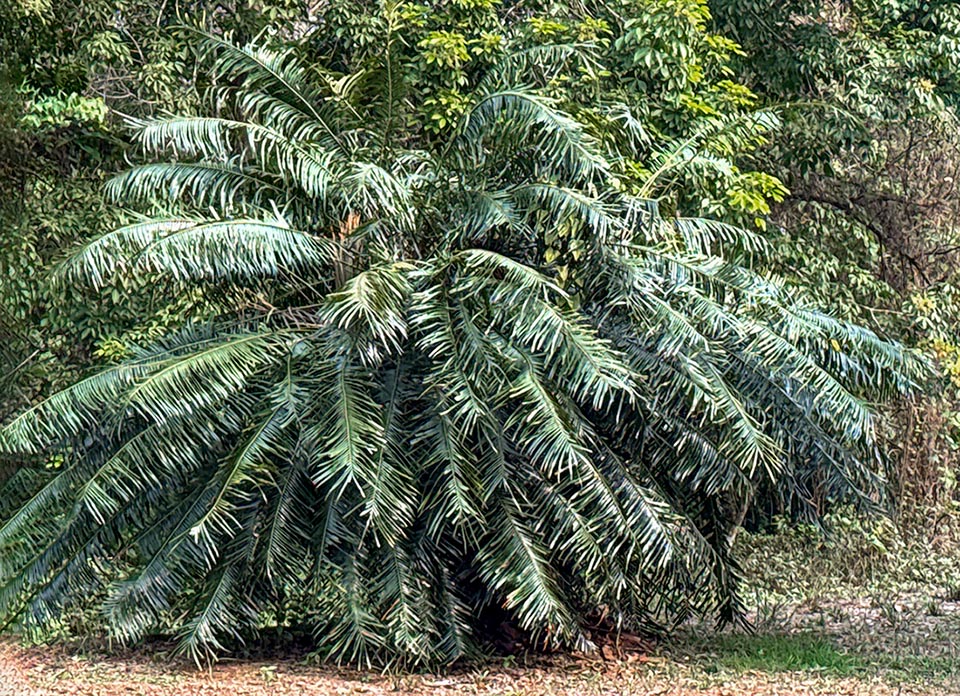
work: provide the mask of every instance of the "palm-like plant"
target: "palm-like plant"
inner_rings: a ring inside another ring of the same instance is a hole
[[[279,607],[299,602],[298,621],[312,626],[322,651],[357,663],[400,657],[422,662],[453,661],[483,643],[492,616],[507,616],[544,643],[586,646],[589,617],[604,614],[621,626],[672,619],[692,611],[735,611],[734,568],[726,541],[735,508],[761,480],[791,489],[795,466],[816,466],[823,484],[861,491],[869,487],[872,416],[865,397],[909,388],[916,367],[900,347],[810,309],[781,285],[719,255],[756,253],[763,243],[748,233],[709,221],[658,218],[655,204],[617,193],[608,174],[612,157],[579,122],[533,91],[481,88],[452,138],[438,143],[405,128],[384,106],[350,98],[348,80],[320,87],[293,55],[201,38],[216,59],[215,115],[137,122],[137,141],[161,162],[136,166],[112,182],[109,195],[125,203],[174,211],[108,233],[79,248],[58,270],[59,281],[100,286],[159,277],[249,298],[246,311],[211,325],[192,325],[25,411],[2,430],[2,450],[20,455],[55,452],[62,459],[45,478],[27,466],[7,484],[0,502],[0,613],[27,626],[55,618],[70,600],[100,595],[106,625],[125,641],[171,627],[194,654],[213,653],[262,626]],[[580,278],[575,294],[546,257],[556,236],[580,240],[563,251]],[[612,110],[605,127],[629,129],[632,122]]]

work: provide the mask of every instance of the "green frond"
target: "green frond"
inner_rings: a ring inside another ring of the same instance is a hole
[[[140,531],[131,544],[143,557],[137,573],[131,577],[111,584],[101,610],[108,621],[111,633],[124,643],[130,643],[140,639],[159,624],[172,608],[177,593],[182,591],[191,566],[184,560],[183,546],[196,544],[188,532],[210,501],[211,488],[200,485],[183,495],[170,509]]]
[[[524,627],[542,635],[547,641],[570,640],[584,645],[586,640],[566,605],[555,570],[551,567],[548,551],[539,539],[538,530],[528,528],[515,500],[504,498],[499,501],[497,512],[490,521],[489,536],[478,559],[480,574],[491,587],[502,595],[505,605],[515,611]]]
[[[430,512],[427,522],[428,534],[435,539],[441,538],[450,527],[471,538],[483,522],[479,473],[477,467],[476,455],[470,449],[471,443],[468,438],[469,431],[444,414],[446,404],[441,401],[437,406],[437,411],[428,413],[418,431],[414,445],[423,452],[421,465],[428,476],[429,483],[424,494],[424,508]]]
[[[119,275],[135,278],[158,272],[180,281],[225,280],[244,281],[277,277],[283,274],[308,274],[332,262],[337,252],[333,242],[290,227],[282,220],[233,219],[229,220],[195,220],[181,219],[131,225],[108,233],[82,247],[61,264],[57,271],[61,283],[81,281],[94,287],[101,287],[113,281]]]
[[[347,356],[336,355],[314,367],[310,378],[316,381],[316,421],[308,427],[313,459],[311,477],[317,486],[333,492],[337,496],[343,495],[349,487],[364,496],[368,495],[369,485],[376,477],[377,469],[376,456],[379,443],[383,441],[384,425],[381,414],[382,408],[375,400],[370,376],[366,369],[352,364]]]
[[[387,632],[382,621],[371,612],[367,596],[369,589],[373,583],[356,557],[345,557],[337,575],[337,586],[332,618],[325,617],[319,633],[324,639],[321,645],[321,653],[335,660],[368,667],[377,662],[387,646]]]
[[[275,467],[291,454],[286,428],[298,418],[302,397],[290,378],[277,385],[268,398],[268,407],[253,420],[253,424],[241,437],[241,445],[223,463],[217,477],[216,491],[212,503],[190,529],[190,535],[212,547],[216,537],[234,535],[239,529],[238,512],[261,498],[263,489],[275,487]]]
[[[99,413],[113,407],[129,389],[150,373],[150,367],[144,363],[131,362],[110,367],[92,375],[61,391],[56,393],[22,413],[0,430],[0,452],[7,454],[37,454],[52,446],[64,443],[81,434],[95,431]]]
[[[323,95],[317,87],[308,77],[307,72],[292,50],[275,51],[261,45],[238,46],[212,34],[193,29],[198,36],[199,45],[215,58],[214,70],[223,77],[242,80],[246,92],[268,95],[295,109],[311,122],[324,123],[322,112]],[[339,146],[335,133],[327,126],[327,132],[331,140]]]
[[[225,164],[237,160],[237,148],[241,151],[243,158],[254,160],[258,171],[280,178],[284,183],[290,183],[312,197],[324,199],[331,188],[346,176],[341,155],[318,143],[309,141],[301,142],[274,128],[254,122],[212,117],[181,117],[174,118],[132,121],[136,140],[146,152],[156,154],[170,154],[178,158],[192,159],[199,158],[206,162]]]
[[[150,361],[148,374],[133,385],[120,401],[124,409],[131,409],[154,422],[161,422],[179,417],[188,405],[196,412],[221,403],[243,389],[254,374],[275,364],[293,344],[293,334],[282,331],[264,331],[255,333],[234,333],[205,341],[189,353],[163,357]]]
[[[371,339],[378,349],[390,354],[398,352],[406,339],[408,331],[406,316],[407,302],[412,290],[408,276],[411,267],[403,264],[395,264],[388,267],[373,268],[359,273],[348,280],[340,290],[327,296],[319,315],[322,321],[350,334],[356,340]]]
[[[483,239],[493,230],[501,226],[520,231],[525,234],[533,234],[522,221],[521,212],[516,209],[508,191],[469,190],[462,193],[461,199],[457,201],[456,213],[461,216],[464,239],[471,244]]]
[[[242,586],[244,564],[242,559],[227,561],[220,567],[214,570],[208,586],[191,613],[191,617],[179,633],[177,651],[191,656],[198,665],[214,659],[217,651],[222,651],[227,638],[235,640],[240,638],[239,628],[253,623],[257,615],[257,609]]]
[[[364,516],[380,538],[391,546],[397,546],[409,533],[419,508],[419,493],[417,486],[418,463],[408,448],[406,436],[412,414],[407,413],[407,401],[411,395],[411,388],[403,371],[410,368],[402,363],[386,375],[383,387],[383,438],[379,445],[376,457],[376,469],[371,483],[370,492],[364,507]]]
[[[316,517],[312,505],[312,484],[306,470],[306,463],[300,453],[296,452],[276,476],[276,494],[269,515],[268,529],[263,542],[263,572],[273,588],[280,589],[306,572],[311,528],[304,522]]]
[[[553,224],[557,226],[572,219],[585,225],[591,234],[591,242],[601,245],[610,240],[615,232],[620,232],[621,222],[615,212],[614,207],[600,199],[585,194],[580,190],[548,183],[533,183],[515,187],[509,191],[518,204],[517,208],[549,215],[553,218]]]
[[[496,151],[502,148],[518,149],[532,147],[545,158],[541,164],[546,171],[575,180],[584,180],[605,172],[609,164],[598,154],[594,141],[577,122],[561,111],[557,110],[549,100],[535,93],[510,89],[487,94],[480,98],[463,117],[454,143],[475,166],[483,167],[488,157],[482,149],[484,142],[493,145]],[[503,124],[509,124],[509,129],[504,129]]]
[[[271,175],[234,163],[206,162],[187,162],[156,163],[134,166],[111,179],[106,185],[106,196],[112,201],[134,205],[145,206],[157,201],[177,203],[199,209],[214,206],[223,211],[237,210],[246,212],[265,207],[265,202],[279,196],[281,190],[276,179]]]
[[[483,76],[478,89],[483,93],[489,93],[495,90],[508,90],[519,85],[528,85],[534,83],[543,88],[554,78],[565,71],[575,71],[581,66],[593,72],[600,69],[596,47],[588,43],[566,43],[564,44],[540,44],[508,52]]]
[[[527,357],[527,365],[514,381],[510,396],[520,401],[520,405],[506,422],[505,427],[515,442],[520,443],[523,452],[552,478],[572,475],[591,455],[582,426],[576,418],[571,417],[569,406],[558,401],[549,385],[543,382],[536,364]]]

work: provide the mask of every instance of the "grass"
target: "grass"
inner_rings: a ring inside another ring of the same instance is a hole
[[[738,673],[756,671],[772,673],[815,670],[838,675],[856,674],[866,666],[858,657],[840,652],[827,638],[811,633],[793,634],[752,635],[748,634],[723,634],[709,639],[699,648],[697,661],[703,664],[706,671],[727,670]]]
[[[838,646],[830,636],[812,630],[798,633],[749,634],[720,634],[701,639],[685,636],[682,642],[666,649],[668,655],[685,660],[707,674],[722,672],[737,674],[760,672],[771,674],[787,672],[813,672],[839,677],[858,677],[877,675],[894,682],[936,679],[960,675],[960,661],[952,655],[935,655],[897,654],[886,652],[867,655],[848,652]]]

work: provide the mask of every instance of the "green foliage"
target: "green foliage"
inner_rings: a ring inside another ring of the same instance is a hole
[[[21,124],[28,129],[36,131],[68,127],[75,124],[80,124],[95,128],[102,127],[105,121],[107,110],[102,100],[80,96],[74,93],[66,96],[49,97],[32,100],[27,104],[26,112],[21,119]]]
[[[0,433],[3,453],[58,464],[23,467],[4,484],[0,530],[0,614],[28,630],[56,620],[66,602],[102,595],[104,625],[124,642],[165,630],[196,656],[216,654],[259,630],[293,598],[306,600],[295,622],[312,630],[324,655],[351,662],[449,663],[487,645],[491,622],[514,621],[535,644],[588,647],[587,620],[603,614],[625,629],[668,623],[695,612],[730,619],[738,612],[737,569],[728,544],[740,510],[763,485],[800,504],[812,479],[835,495],[868,503],[879,495],[872,400],[907,392],[924,371],[915,355],[861,327],[823,314],[796,291],[752,265],[768,248],[759,235],[716,220],[661,216],[653,192],[676,210],[691,176],[727,198],[727,184],[775,198],[783,191],[774,179],[741,171],[728,159],[761,143],[773,117],[732,109],[703,118],[663,96],[643,124],[630,112],[641,100],[632,71],[618,78],[601,51],[541,43],[566,29],[535,22],[492,28],[512,42],[479,60],[469,47],[498,18],[489,2],[452,5],[462,22],[436,33],[430,12],[389,6],[363,14],[334,2],[307,63],[293,50],[263,42],[242,47],[203,31],[189,33],[216,86],[204,114],[132,119],[135,141],[149,161],[112,179],[107,195],[146,214],[77,246],[56,271],[57,286],[143,298],[159,288],[210,299],[209,321],[187,321],[155,340],[99,343],[110,364],[16,416]],[[442,138],[426,101],[451,85],[430,80],[438,65],[453,69],[461,97]],[[558,78],[572,63],[590,67],[620,101],[596,100]],[[704,31],[705,8],[697,2],[681,20],[688,35]],[[612,17],[596,17],[592,31],[630,32]],[[543,72],[519,82],[530,60]],[[725,60],[731,46],[705,38]]]
[[[196,109],[204,85],[196,84],[191,51],[171,27],[182,10],[182,3],[147,4],[96,0],[92,2],[15,2],[0,3],[0,181],[5,196],[0,201],[0,218],[5,232],[0,236],[0,321],[4,346],[0,359],[0,413],[6,414],[75,379],[96,361],[95,347],[101,339],[128,336],[134,340],[183,323],[184,316],[203,318],[218,301],[197,302],[196,294],[160,283],[149,299],[131,303],[121,286],[95,295],[78,290],[50,293],[42,281],[67,248],[89,234],[118,225],[118,216],[102,204],[102,185],[113,173],[126,166],[127,146],[119,113],[139,116],[167,109]],[[264,3],[193,3],[190,15],[213,29],[248,37],[262,31],[270,17],[292,22],[300,11],[285,0]]]
[[[957,395],[952,347],[960,342],[960,315],[956,301],[958,257],[957,128],[955,109],[958,102],[956,67],[960,62],[960,26],[955,2],[833,3],[803,0],[772,4],[745,0],[715,0],[711,3],[716,29],[736,38],[745,51],[733,61],[741,77],[758,94],[759,103],[777,111],[783,123],[775,142],[757,152],[757,168],[777,176],[791,192],[770,216],[778,233],[773,267],[810,290],[816,300],[836,313],[922,348],[939,367],[935,403],[902,405],[887,414],[886,436],[899,461],[889,475],[903,507],[940,505],[954,498],[953,489],[930,487],[918,482],[940,477],[941,469],[955,469]]]
[[[957,553],[960,535],[955,516],[942,516],[922,521],[927,526],[924,533],[901,528],[884,518],[865,520],[846,507],[826,516],[821,529],[810,525],[795,525],[785,518],[776,518],[766,531],[755,533],[740,533],[737,542],[746,573],[750,578],[752,602],[759,606],[774,608],[806,602],[825,602],[868,597],[880,600],[889,597],[915,596],[944,599],[948,596],[952,581],[960,572],[960,558]]]

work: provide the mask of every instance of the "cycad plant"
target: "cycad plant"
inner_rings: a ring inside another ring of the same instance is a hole
[[[594,110],[591,125],[622,136],[603,139],[538,93],[484,79],[451,138],[438,139],[415,128],[389,95],[355,96],[350,79],[325,81],[293,55],[202,36],[197,41],[213,56],[211,114],[136,122],[136,140],[156,162],[134,167],[111,182],[108,195],[136,209],[163,212],[98,237],[75,251],[57,271],[57,282],[137,289],[157,281],[229,298],[243,308],[212,322],[194,322],[150,346],[129,346],[129,355],[20,415],[2,430],[3,452],[20,457],[40,456],[42,467],[23,466],[0,495],[0,614],[25,627],[45,625],[73,603],[99,597],[104,625],[125,642],[159,631],[173,632],[194,655],[214,654],[272,624],[310,628],[323,655],[355,662],[451,662],[485,645],[506,620],[539,645],[588,647],[595,621],[633,629],[698,613],[734,614],[736,567],[726,543],[738,511],[761,481],[793,494],[796,467],[814,467],[820,485],[868,495],[874,488],[869,397],[909,388],[917,368],[900,347],[820,313],[747,264],[764,246],[758,237],[713,221],[659,218],[655,203],[622,194],[609,169],[637,126],[619,106]]]

